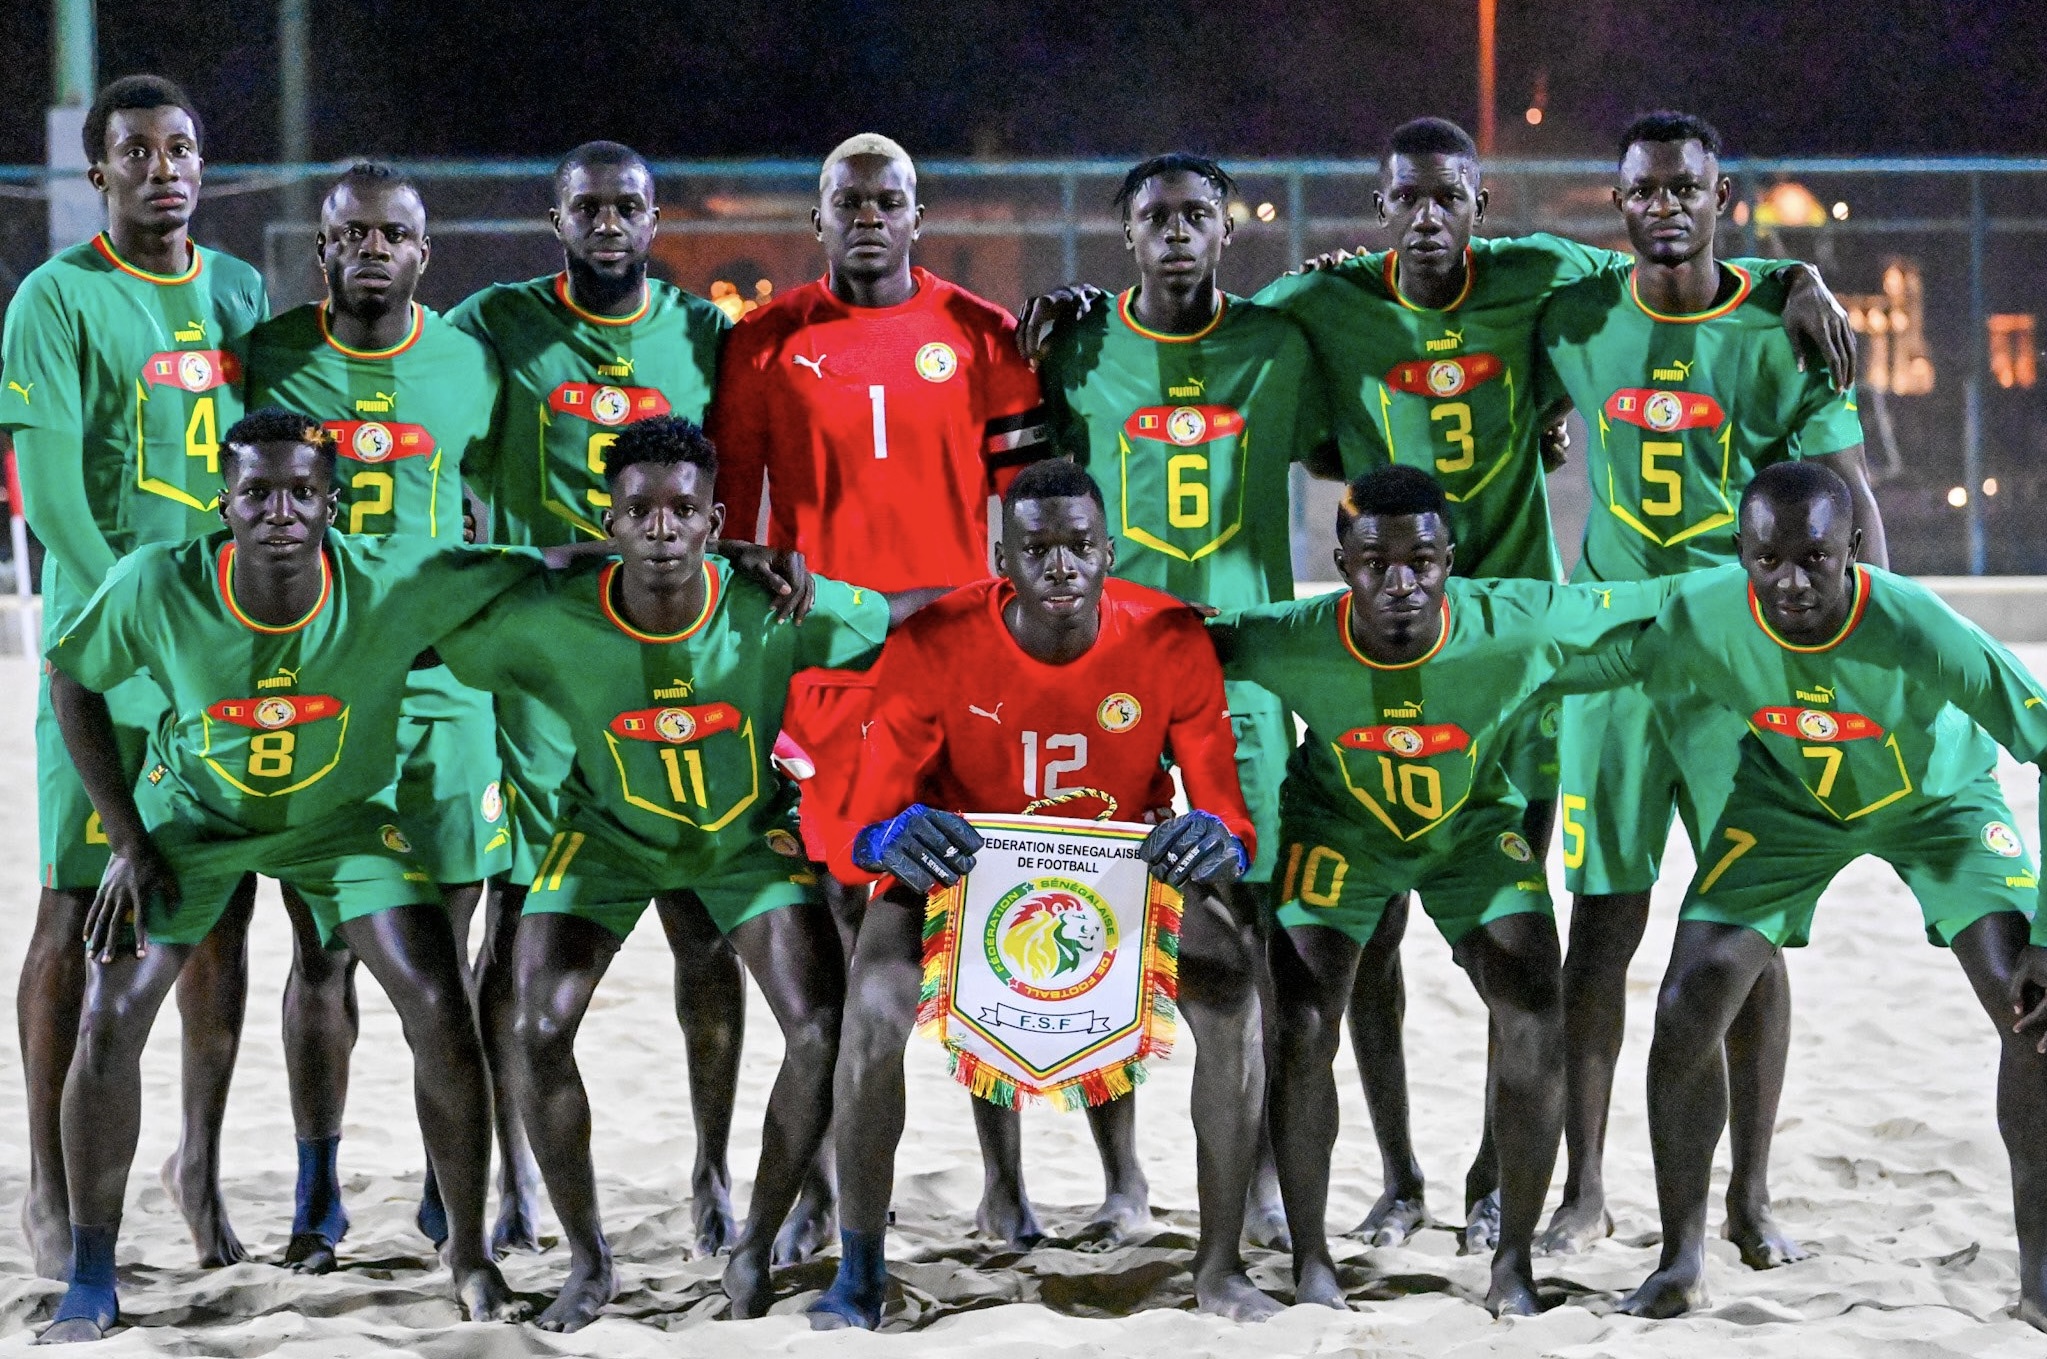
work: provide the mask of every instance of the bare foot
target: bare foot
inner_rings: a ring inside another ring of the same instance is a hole
[[[32,1175],[30,1190],[23,1203],[21,1218],[22,1231],[31,1251],[34,1269],[39,1277],[67,1283],[71,1272],[72,1241],[68,1207],[60,1182],[53,1194],[48,1186],[35,1183],[36,1177]]]
[[[1044,1240],[1045,1234],[1028,1199],[1007,1194],[998,1195],[992,1188],[985,1192],[977,1213],[976,1228],[985,1235],[1002,1240],[1018,1250],[1028,1250]]]
[[[1651,1275],[1619,1304],[1617,1310],[1622,1313],[1652,1319],[1664,1319],[1679,1316],[1707,1304],[1709,1300],[1700,1263],[1688,1263],[1661,1268]]]
[[[805,1262],[839,1239],[835,1195],[830,1184],[817,1175],[807,1178],[798,1200],[779,1229],[773,1243],[771,1258],[774,1267],[784,1267]]]
[[[1596,1242],[1611,1236],[1613,1232],[1613,1219],[1604,1207],[1603,1196],[1596,1202],[1580,1202],[1566,1201],[1560,1204],[1547,1227],[1537,1238],[1535,1248],[1539,1254],[1573,1254],[1585,1252]]]
[[[1077,1241],[1099,1249],[1110,1249],[1119,1246],[1152,1222],[1147,1188],[1141,1187],[1136,1193],[1114,1193],[1107,1196],[1096,1212],[1076,1236]]]
[[[2041,1331],[2047,1331],[2047,1308],[2029,1299],[2022,1298],[2014,1311],[2015,1317]]]
[[[1737,1246],[1743,1263],[1755,1270],[1765,1270],[1811,1258],[1809,1253],[1777,1223],[1767,1205],[1755,1210],[1736,1210],[1731,1204],[1723,1235]]]
[[[1313,1305],[1348,1311],[1349,1307],[1332,1262],[1327,1257],[1296,1269],[1295,1305]]]
[[[1499,1193],[1495,1190],[1473,1204],[1467,1210],[1468,1220],[1460,1235],[1458,1255],[1488,1254],[1496,1248],[1499,1237],[1501,1211]]]
[[[1419,1189],[1409,1196],[1390,1189],[1383,1193],[1363,1221],[1346,1235],[1361,1240],[1375,1247],[1396,1247],[1404,1244],[1430,1221],[1424,1199]]]
[[[487,1261],[473,1268],[453,1271],[457,1301],[465,1320],[483,1322],[513,1322],[525,1320],[529,1312],[528,1305],[514,1297],[496,1265]]]
[[[1242,1323],[1265,1321],[1284,1310],[1280,1303],[1254,1286],[1242,1270],[1238,1268],[1207,1279],[1197,1276],[1195,1282],[1197,1310]]]
[[[618,1292],[617,1276],[609,1255],[588,1265],[573,1264],[559,1294],[534,1323],[543,1331],[572,1332],[587,1327]]]
[[[701,1172],[693,1180],[692,1209],[694,1225],[693,1254],[695,1258],[709,1258],[728,1250],[737,1238],[738,1232],[730,1200],[729,1178]]]
[[[760,1251],[753,1249],[735,1249],[729,1257],[722,1276],[722,1285],[731,1303],[731,1318],[736,1319],[752,1319],[765,1315],[773,1299],[772,1277],[768,1262]]]
[[[1496,1317],[1508,1315],[1533,1316],[1541,1310],[1531,1269],[1526,1264],[1495,1262],[1486,1303],[1489,1311]]]
[[[490,1243],[492,1259],[500,1260],[512,1252],[539,1253],[543,1249],[537,1227],[537,1208],[529,1191],[522,1193],[501,1191],[500,1208],[491,1233]]]
[[[296,1272],[315,1275],[331,1273],[338,1265],[335,1243],[322,1234],[313,1232],[302,1232],[292,1234],[282,1263]]]
[[[202,1268],[217,1268],[247,1260],[248,1256],[229,1223],[217,1182],[210,1183],[202,1167],[184,1165],[181,1147],[161,1167],[160,1178],[164,1188],[184,1216]]]
[[[1268,1185],[1262,1179],[1254,1181],[1247,1195],[1243,1231],[1244,1241],[1255,1247],[1285,1252],[1292,1250],[1292,1239],[1275,1181]]]

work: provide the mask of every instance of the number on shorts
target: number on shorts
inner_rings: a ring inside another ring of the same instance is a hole
[[[1758,843],[1757,836],[1739,829],[1730,827],[1724,829],[1724,838],[1730,843],[1730,847],[1720,858],[1699,885],[1698,891],[1702,895],[1710,890],[1728,868]]]
[[[1344,855],[1329,847],[1318,845],[1311,847],[1296,842],[1289,849],[1281,901],[1299,900],[1305,905],[1327,908],[1339,904],[1348,865]],[[1327,866],[1327,884],[1317,887]]]
[[[1573,812],[1585,812],[1589,806],[1585,796],[1566,794],[1561,799],[1561,824],[1565,842],[1564,846],[1563,861],[1567,868],[1575,869],[1583,866],[1586,856],[1587,834],[1584,822],[1574,817]]]

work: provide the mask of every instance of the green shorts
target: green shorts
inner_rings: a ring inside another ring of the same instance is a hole
[[[1225,691],[1235,743],[1239,781],[1257,838],[1257,849],[1245,882],[1270,882],[1277,861],[1280,838],[1280,792],[1288,759],[1296,745],[1293,715],[1267,690],[1247,682],[1226,682]]]
[[[237,835],[207,812],[168,799],[144,801],[145,821],[178,880],[181,898],[175,909],[153,902],[146,917],[150,939],[171,944],[196,944],[203,940],[224,912],[235,889],[248,872],[269,877],[295,889],[308,904],[323,946],[331,943],[340,923],[401,906],[440,903],[432,878],[410,852],[410,844],[386,808],[373,803],[352,804],[311,825],[256,835]]]
[[[621,845],[611,838],[570,828],[559,830],[546,845],[523,908],[525,914],[554,913],[572,915],[600,925],[621,939],[628,936],[654,896],[684,890],[697,894],[720,931],[727,934],[749,920],[790,905],[822,898],[792,823],[703,865],[688,865]]]
[[[1648,892],[1656,882],[1674,818],[1681,818],[1696,848],[1701,828],[1711,825],[1720,808],[1701,800],[1726,789],[1734,775],[1743,728],[1739,720],[1706,710],[1663,721],[1639,685],[1603,692],[1567,696],[1562,712],[1560,797],[1557,823],[1562,839],[1567,889],[1581,896]],[[1667,728],[1686,731],[1681,749],[1675,749]],[[1680,770],[1692,775],[1688,785]]]
[[[1995,780],[1988,777],[1957,796],[1939,800],[1914,800],[1896,814],[1843,823],[1817,809],[1807,810],[1739,785],[1711,836],[1679,918],[1744,926],[1764,935],[1780,948],[1806,945],[1818,900],[1835,875],[1864,853],[1891,863],[1919,903],[1930,943],[1945,947],[1966,927],[1991,914],[2013,910],[2029,917],[2038,898],[2038,875],[2013,825],[2011,813]]]
[[[1319,925],[1336,929],[1363,946],[1376,930],[1388,899],[1405,892],[1418,891],[1426,912],[1452,946],[1474,929],[1498,919],[1521,913],[1554,914],[1543,864],[1521,832],[1524,806],[1511,802],[1465,807],[1448,823],[1422,837],[1427,848],[1409,857],[1387,858],[1384,837],[1331,810],[1320,799],[1288,798],[1283,806],[1281,843],[1284,872],[1275,919],[1284,927]]]
[[[512,829],[501,788],[495,722],[490,696],[425,679],[426,691],[416,694],[414,687],[433,671],[414,671],[399,725],[398,772],[394,787],[379,799],[392,807],[421,864],[439,884],[469,883],[507,872],[511,865]]]
[[[506,808],[511,831],[509,882],[531,883],[550,847],[557,817],[557,792],[573,770],[575,755],[573,736],[567,724],[550,711],[522,695],[498,695],[495,703],[498,749]]]
[[[88,891],[98,887],[111,853],[97,814],[65,746],[49,701],[49,674],[46,666],[38,690],[35,724],[38,823],[41,882],[44,887],[65,891]],[[141,771],[148,740],[168,710],[168,699],[151,679],[138,677],[118,685],[105,693],[124,770]]]
[[[1562,699],[1555,695],[1539,693],[1501,725],[1498,760],[1509,780],[1528,802],[1555,802],[1558,796],[1561,762],[1559,734],[1561,726]]]

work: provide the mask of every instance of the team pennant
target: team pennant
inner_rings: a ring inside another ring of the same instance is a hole
[[[241,376],[240,360],[231,352],[219,350],[161,351],[152,355],[144,364],[144,378],[152,386],[172,386],[196,393],[237,384]]]
[[[611,733],[626,739],[678,745],[699,741],[719,732],[737,730],[742,724],[742,715],[734,705],[722,702],[691,707],[673,706],[621,712],[609,725]]]

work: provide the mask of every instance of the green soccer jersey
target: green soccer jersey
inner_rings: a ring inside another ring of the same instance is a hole
[[[613,319],[578,308],[569,295],[567,275],[559,274],[518,283],[490,285],[451,311],[450,322],[486,343],[497,360],[501,386],[493,434],[468,476],[491,504],[493,541],[544,547],[605,536],[600,520],[609,503],[605,479],[605,452],[625,424],[672,413],[701,423],[714,389],[719,352],[730,321],[717,306],[660,280],[648,279],[644,304],[632,315]]]
[[[1326,270],[1282,276],[1257,295],[1257,300],[1284,310],[1305,328],[1331,385],[1335,428],[1349,476],[1394,461],[1432,472],[1446,487],[1459,575],[1555,580],[1562,574],[1548,508],[1540,450],[1542,359],[1536,332],[1543,304],[1554,292],[1627,258],[1543,232],[1523,237],[1472,240],[1467,253],[1465,290],[1449,307],[1421,308],[1400,293],[1396,252],[1363,255]]]
[[[219,438],[244,413],[239,389],[247,336],[269,309],[261,276],[244,261],[194,244],[191,267],[177,276],[151,274],[122,261],[105,233],[53,256],[29,274],[7,307],[0,365],[0,429],[45,431],[81,444],[84,489],[95,527],[118,558],[152,542],[179,542],[218,529]],[[48,573],[45,591],[51,638],[91,592],[89,582],[71,581],[61,568]],[[57,537],[60,526],[31,523],[46,540]]]
[[[1223,614],[1212,622],[1227,677],[1265,686],[1303,719],[1309,730],[1287,766],[1289,795],[1309,794],[1329,811],[1368,827],[1389,856],[1411,858],[1430,850],[1426,837],[1465,807],[1519,800],[1497,762],[1500,730],[1532,694],[1553,680],[1568,685],[1567,663],[1625,641],[1657,614],[1671,587],[1664,582],[1568,587],[1544,582],[1454,578],[1447,583],[1442,634],[1434,650],[1416,661],[1391,666],[1372,662],[1355,647],[1348,629],[1350,591]]]
[[[1089,469],[1104,494],[1116,540],[1116,574],[1180,598],[1221,607],[1240,607],[1293,597],[1287,468],[1329,437],[1322,384],[1304,333],[1278,311],[1225,294],[1215,319],[1199,332],[1173,336],[1148,330],[1132,314],[1133,289],[1120,296],[1114,309],[1094,308],[1078,325],[1059,335],[1040,366],[1040,378],[1059,448]]]
[[[307,825],[345,805],[374,798],[391,784],[401,702],[414,658],[493,599],[542,567],[537,552],[436,544],[425,538],[328,534],[323,559],[323,593],[305,619],[274,627],[250,619],[234,600],[232,539],[223,531],[193,542],[151,545],[122,560],[47,658],[90,690],[103,691],[142,670],[150,675],[172,705],[146,756],[143,776],[153,785],[169,784],[168,802],[179,819],[203,823],[206,838],[225,839]]]
[[[1603,271],[1555,296],[1544,313],[1540,333],[1551,363],[1590,431],[1586,460],[1593,501],[1576,580],[1625,580],[1672,574],[1731,561],[1739,498],[1757,469],[1774,462],[1841,452],[1863,442],[1853,395],[1835,392],[1822,367],[1801,373],[1781,320],[1788,289],[1783,275],[1763,275],[1722,260],[1722,301],[1696,315],[1666,316],[1651,311],[1638,299],[1632,262]]]
[[[438,650],[461,682],[489,691],[521,694],[568,725],[575,745],[574,765],[561,789],[556,827],[601,840],[636,857],[664,860],[682,883],[761,839],[795,856],[802,850],[784,825],[793,797],[769,762],[792,675],[807,667],[858,668],[871,662],[888,630],[888,602],[878,593],[818,577],[817,605],[800,627],[774,621],[771,597],[759,585],[735,577],[723,558],[706,558],[707,600],[698,621],[673,636],[650,635],[631,626],[618,605],[619,563],[597,572],[533,579],[440,643]]]
[[[1802,646],[1785,641],[1770,628],[1739,565],[1695,574],[1681,582],[1662,617],[1631,646],[1630,663],[1660,707],[1697,701],[1730,711],[1746,722],[1736,786],[1783,790],[1792,801],[1845,825],[1883,818],[1908,822],[1925,804],[1957,796],[1994,774],[1997,744],[2022,761],[2047,761],[2047,700],[2039,683],[2008,651],[1918,583],[1876,568],[1859,566],[1852,610],[1839,635],[1825,644]],[[2031,872],[2012,828],[1995,822],[1983,828],[1985,846],[2014,860],[2014,872]],[[2047,943],[2047,915],[2035,915],[2034,943]]]
[[[258,327],[251,337],[246,388],[250,408],[273,404],[319,420],[337,441],[341,509],[337,523],[351,533],[399,533],[457,542],[463,540],[463,470],[489,437],[497,396],[497,374],[487,347],[431,310],[415,303],[410,331],[398,345],[379,351],[354,350],[337,342],[329,328],[326,302],[302,305]]]

